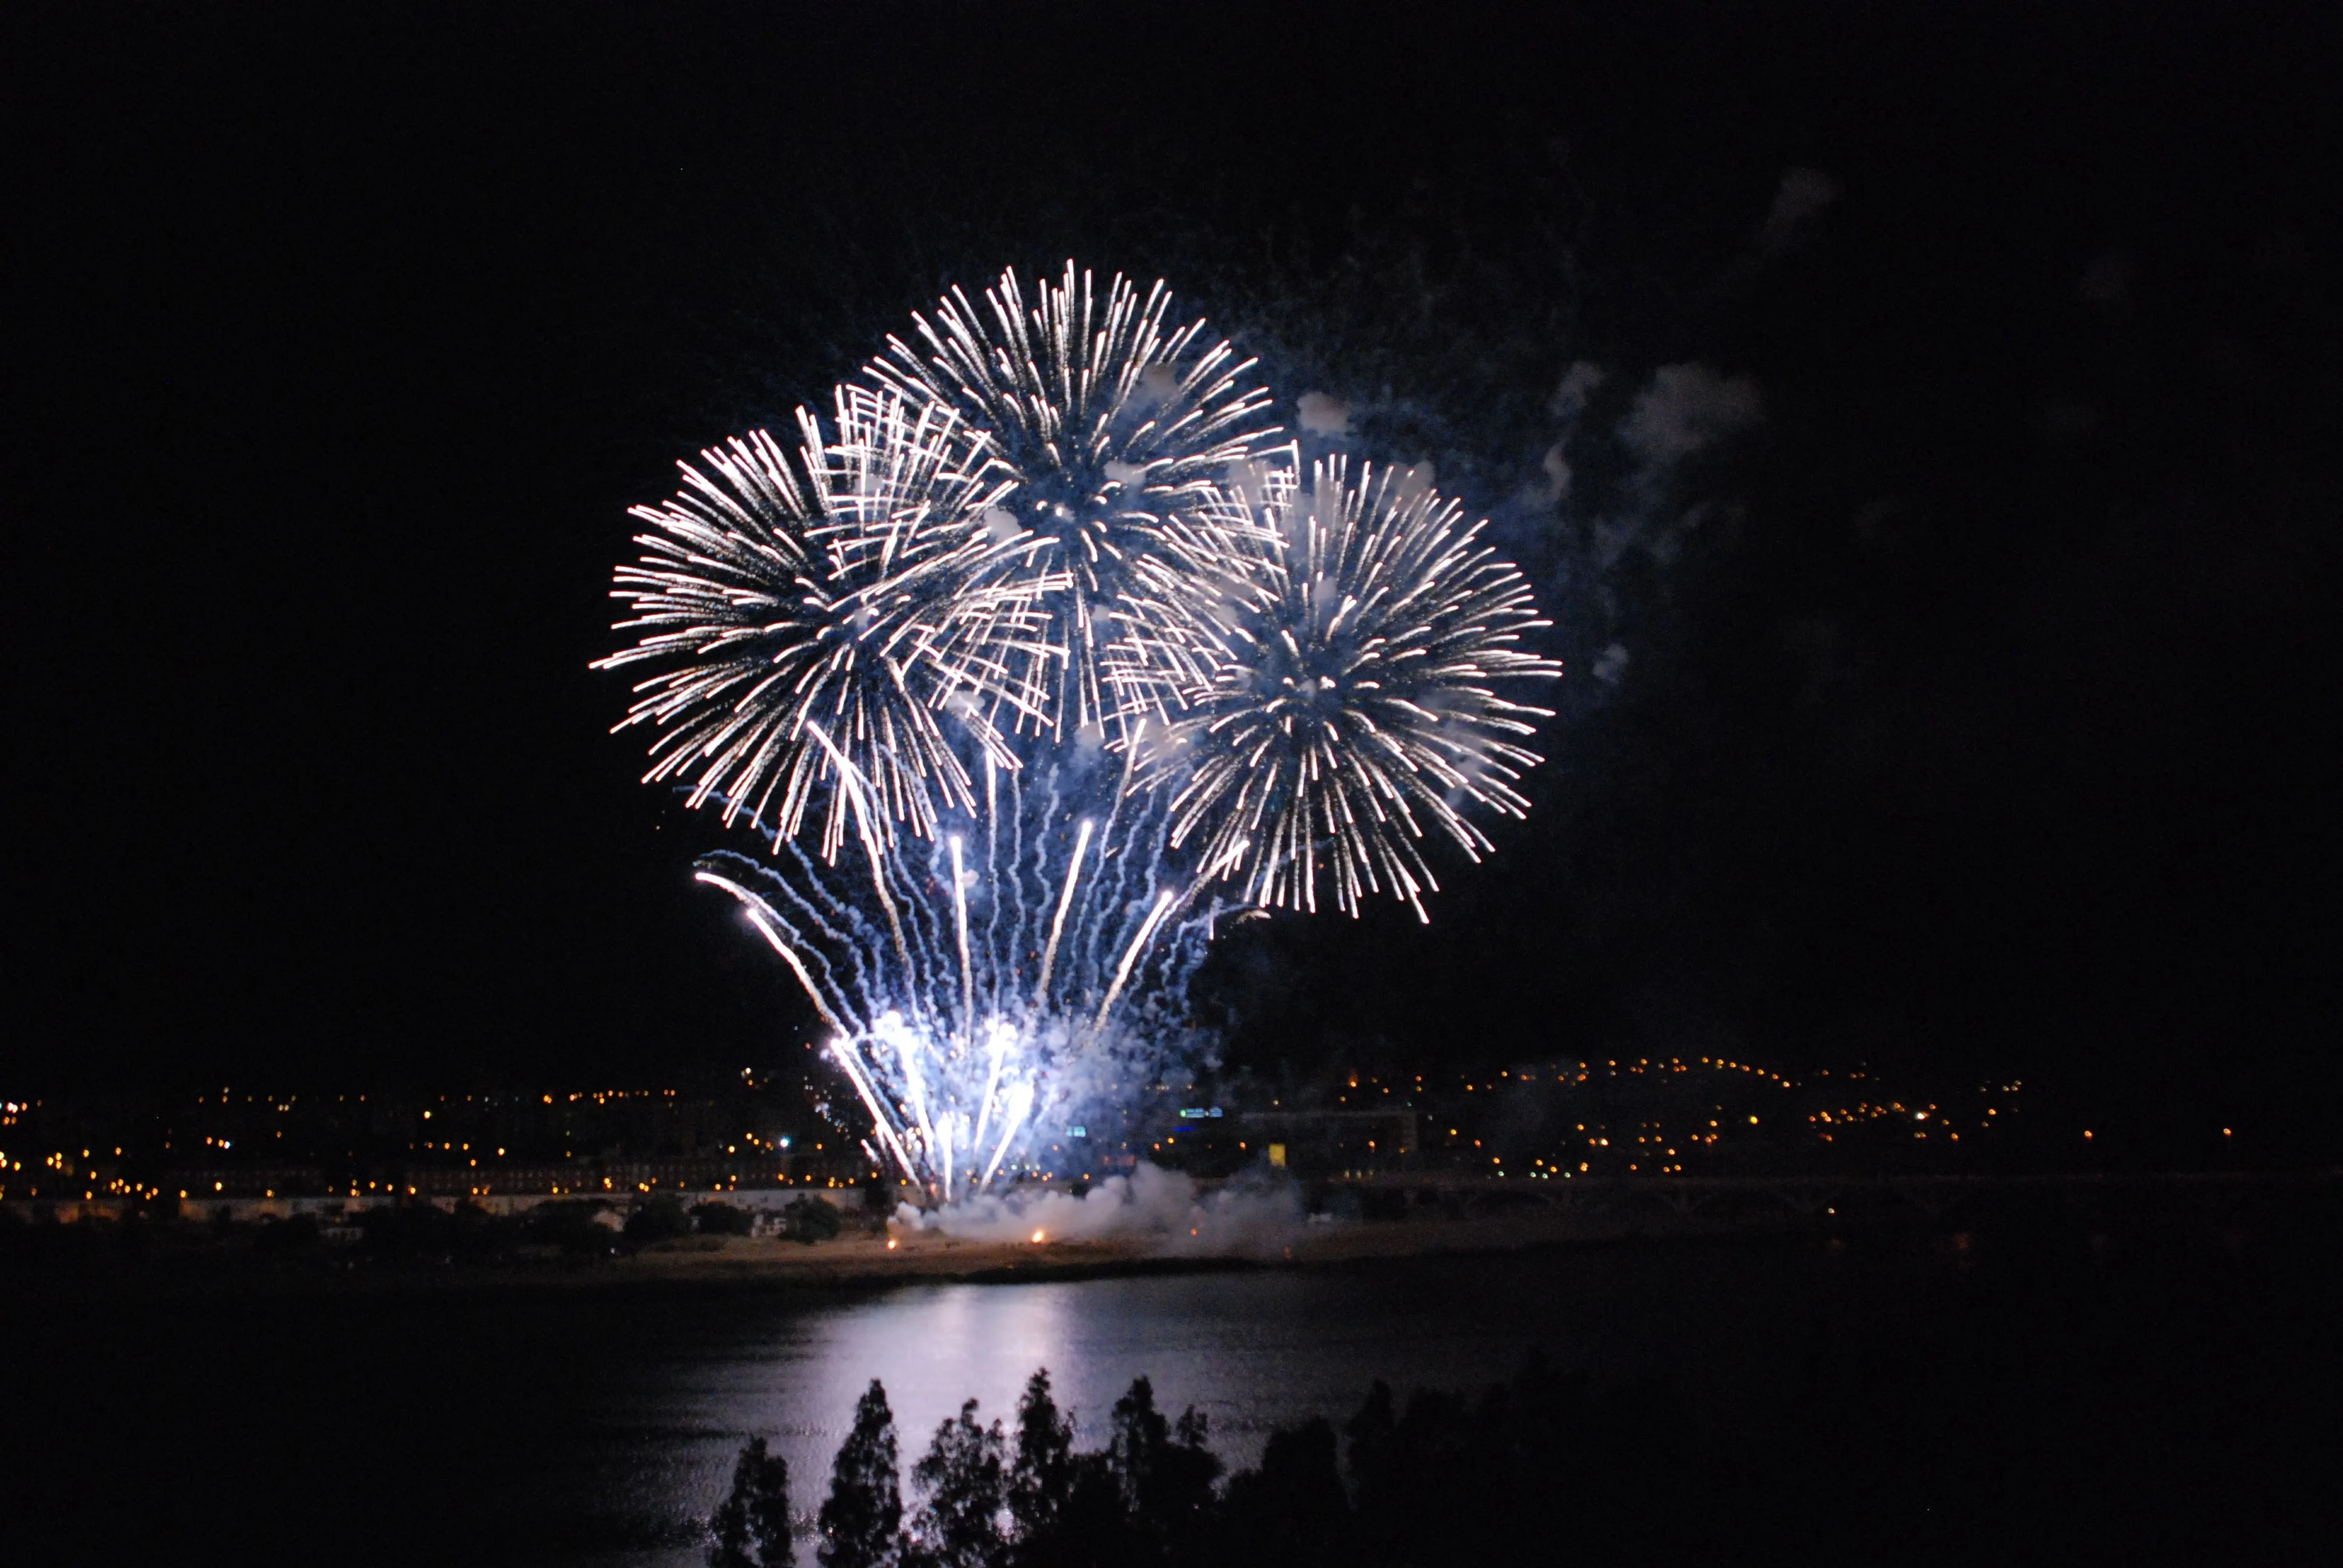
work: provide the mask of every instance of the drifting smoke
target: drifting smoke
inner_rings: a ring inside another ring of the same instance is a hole
[[[1635,400],[1619,431],[1621,440],[1651,470],[1663,470],[1683,462],[1758,423],[1763,417],[1763,398],[1753,377],[1725,376],[1698,363],[1659,367]]]
[[[1102,292],[1071,265],[1031,298],[1011,272],[976,303],[956,289],[837,394],[830,423],[801,410],[793,448],[760,430],[704,452],[669,502],[636,508],[642,558],[615,574],[631,642],[598,667],[653,666],[619,728],[649,727],[654,780],[757,829],[769,852],[707,856],[699,878],[729,896],[804,989],[830,1033],[827,1050],[869,1120],[868,1151],[948,1203],[1051,1167],[1096,1112],[1124,1113],[1193,1040],[1178,1004],[1219,927],[1273,907],[1316,910],[1320,890],[1353,916],[1370,896],[1422,903],[1437,884],[1417,845],[1431,827],[1476,859],[1492,843],[1470,814],[1522,815],[1529,735],[1550,712],[1499,694],[1562,672],[1523,643],[1543,627],[1525,581],[1433,487],[1432,469],[1302,463],[1266,417],[1271,395],[1201,321],[1172,327],[1169,291],[1113,279]],[[1331,401],[1310,419],[1343,423]]]
[[[1129,1176],[1109,1176],[1083,1194],[1026,1186],[1003,1194],[987,1193],[941,1210],[922,1212],[905,1204],[897,1213],[897,1224],[970,1241],[1063,1243],[1104,1242],[1140,1246],[1157,1256],[1276,1256],[1302,1231],[1306,1219],[1299,1190],[1290,1181],[1237,1181],[1206,1193],[1186,1174],[1141,1162]]]
[[[1755,248],[1762,257],[1774,257],[1805,241],[1815,219],[1843,194],[1837,179],[1822,170],[1795,166],[1783,173],[1773,202],[1756,236]]]

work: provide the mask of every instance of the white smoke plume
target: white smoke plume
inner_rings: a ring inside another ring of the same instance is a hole
[[[1024,1187],[922,1212],[904,1204],[892,1221],[901,1229],[936,1231],[960,1240],[1003,1242],[1109,1242],[1137,1245],[1155,1256],[1273,1256],[1292,1241],[1305,1221],[1301,1192],[1292,1181],[1240,1177],[1208,1191],[1184,1173],[1141,1162],[1128,1176],[1109,1176],[1083,1194]]]
[[[1755,237],[1755,247],[1761,256],[1772,258],[1804,241],[1816,217],[1837,199],[1843,190],[1838,181],[1828,173],[1810,167],[1792,166],[1783,173],[1772,205]]]
[[[1302,394],[1297,401],[1298,425],[1305,434],[1337,438],[1348,436],[1351,430],[1351,409],[1342,400],[1323,392],[1312,391]]]
[[[1650,469],[1670,467],[1762,421],[1763,398],[1754,377],[1727,376],[1702,364],[1665,365],[1655,369],[1648,386],[1638,394],[1619,431],[1620,438]]]

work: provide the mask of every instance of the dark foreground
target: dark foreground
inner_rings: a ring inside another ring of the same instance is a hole
[[[2096,1233],[2056,1224],[1906,1237],[1636,1243],[1481,1259],[1370,1260],[1337,1268],[1084,1283],[921,1286],[887,1296],[762,1282],[490,1291],[118,1297],[11,1292],[0,1305],[0,1461],[8,1558],[24,1562],[687,1563],[744,1438],[768,1432],[790,1456],[801,1523],[821,1502],[849,1391],[884,1372],[903,1422],[905,1491],[937,1418],[968,1393],[1015,1425],[1002,1376],[1094,1362],[1081,1447],[1101,1449],[1111,1435],[1099,1389],[1151,1372],[1167,1412],[1193,1402],[1214,1418],[1208,1442],[1252,1482],[1222,1484],[1208,1560],[1295,1563],[2217,1563],[2334,1560],[2342,1308],[2332,1216],[2307,1211],[2250,1232]],[[1399,1385],[1387,1418],[1363,1404],[1377,1376]],[[954,1322],[977,1324],[964,1348],[936,1350]],[[1331,1424],[1299,1441],[1269,1437],[1322,1415]],[[867,1341],[806,1327],[871,1323]],[[1533,1349],[1549,1370],[1511,1375]],[[1411,1399],[1427,1382],[1457,1397]]]

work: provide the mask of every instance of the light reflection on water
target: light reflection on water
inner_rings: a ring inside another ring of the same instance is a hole
[[[1214,1449],[1232,1469],[1253,1461],[1271,1429],[1322,1412],[1341,1422],[1376,1377],[1400,1387],[1471,1388],[1511,1373],[1532,1346],[1605,1382],[1664,1370],[1700,1408],[1741,1403],[1809,1312],[1816,1259],[1792,1269],[1725,1251],[1666,1261],[1602,1255],[1429,1260],[1357,1271],[1214,1273],[1009,1285],[935,1284],[819,1305],[749,1304],[719,1330],[668,1341],[659,1360],[608,1391],[593,1445],[613,1537],[673,1545],[591,1554],[594,1564],[698,1563],[697,1530],[727,1483],[732,1456],[749,1434],[764,1434],[790,1463],[793,1502],[802,1514],[817,1505],[856,1400],[873,1376],[884,1382],[897,1422],[905,1476],[934,1431],[969,1396],[1008,1427],[1026,1377],[1045,1364],[1086,1448],[1100,1446],[1109,1407],[1142,1373],[1170,1412],[1192,1404],[1209,1416]]]

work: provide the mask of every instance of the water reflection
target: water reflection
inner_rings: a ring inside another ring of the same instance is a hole
[[[1215,1450],[1233,1467],[1253,1462],[1269,1431],[1314,1413],[1347,1416],[1377,1376],[1401,1386],[1473,1386],[1509,1374],[1530,1346],[1611,1377],[1699,1350],[1666,1342],[1680,1313],[1653,1301],[1601,1258],[1575,1261],[1478,1259],[1343,1273],[1269,1271],[1011,1285],[931,1285],[809,1309],[761,1308],[728,1333],[675,1348],[676,1358],[630,1390],[631,1412],[610,1412],[627,1429],[667,1432],[665,1443],[636,1446],[626,1492],[629,1508],[660,1515],[653,1533],[677,1548],[627,1562],[697,1563],[686,1541],[719,1499],[739,1441],[761,1432],[789,1462],[798,1509],[815,1506],[857,1398],[873,1376],[884,1382],[896,1415],[906,1472],[940,1423],[970,1396],[1009,1426],[1026,1377],[1045,1364],[1086,1448],[1101,1445],[1109,1407],[1139,1374],[1151,1378],[1163,1408],[1195,1406],[1209,1415]],[[639,1514],[626,1533],[639,1538],[647,1521]],[[1681,1279],[1664,1294],[1681,1303]]]
[[[1199,1406],[1226,1462],[1250,1463],[1272,1426],[1354,1410],[1369,1381],[1468,1389],[1508,1375],[1532,1345],[1607,1384],[1663,1372],[1703,1422],[1731,1423],[1784,1408],[1791,1374],[1818,1333],[1835,1324],[1916,1321],[1957,1281],[1965,1255],[1950,1245],[1848,1248],[1786,1241],[1390,1261],[1347,1271],[1274,1271],[840,1294],[734,1283],[386,1290],[348,1294],[135,1295],[70,1312],[0,1294],[15,1342],[43,1347],[12,1369],[10,1474],[28,1494],[136,1501],[79,1508],[91,1562],[138,1562],[182,1548],[191,1531],[235,1540],[250,1563],[698,1565],[702,1529],[746,1436],[764,1434],[790,1462],[799,1510],[817,1505],[856,1397],[874,1374],[888,1383],[908,1467],[964,1397],[1005,1419],[1032,1367],[1046,1363],[1092,1448],[1114,1398],[1144,1372],[1169,1410]]]

